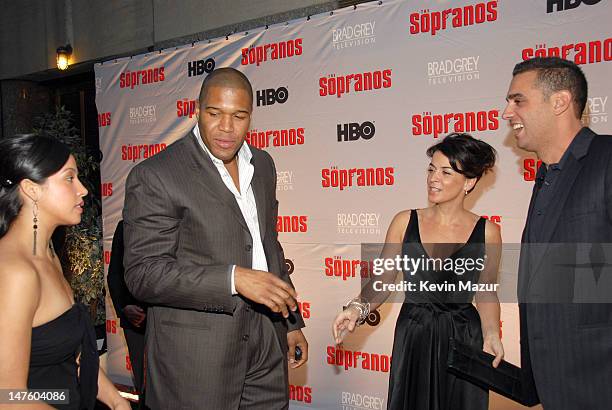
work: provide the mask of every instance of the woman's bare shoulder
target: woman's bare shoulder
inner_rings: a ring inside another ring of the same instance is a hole
[[[38,300],[40,289],[40,281],[37,269],[33,262],[22,257],[11,253],[2,254],[2,248],[0,252],[2,263],[0,266],[0,298],[5,300],[20,297],[26,299],[34,299]]]

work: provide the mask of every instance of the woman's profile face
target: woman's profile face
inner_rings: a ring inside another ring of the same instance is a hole
[[[447,157],[441,151],[436,151],[433,155],[427,170],[427,186],[428,200],[433,203],[437,204],[447,202],[456,198],[460,195],[465,197],[466,181],[465,176],[459,173],[452,168]]]
[[[84,205],[83,198],[88,192],[78,178],[78,172],[76,162],[74,157],[70,155],[68,160],[60,170],[54,174],[48,177],[46,181],[43,185],[43,189],[38,203],[40,215],[39,219],[43,218],[48,218],[49,222],[59,225],[74,225],[80,223]]]

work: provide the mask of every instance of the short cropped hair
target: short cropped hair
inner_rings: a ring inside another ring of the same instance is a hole
[[[533,71],[537,71],[537,84],[542,90],[547,99],[555,92],[566,90],[571,93],[575,106],[575,114],[578,119],[581,118],[587,102],[588,88],[587,80],[581,68],[571,61],[557,57],[537,57],[521,62],[515,66],[513,72],[513,76],[524,72]]]

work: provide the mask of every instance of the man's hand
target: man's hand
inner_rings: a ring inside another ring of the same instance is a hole
[[[146,317],[146,314],[142,308],[136,305],[127,305],[123,308],[123,312],[132,325],[139,328]]]
[[[276,276],[268,272],[248,269],[236,266],[234,272],[234,282],[236,290],[239,294],[250,300],[265,305],[274,312],[281,313],[286,319],[289,315],[289,310],[293,311],[297,311],[297,304],[296,300],[297,296],[295,289],[290,285]]]
[[[303,365],[308,359],[308,344],[301,330],[298,329],[287,333],[287,338],[289,350],[288,353],[288,360],[290,364],[291,368],[297,368]],[[300,348],[302,353],[300,361],[296,361],[295,356],[296,345]]]

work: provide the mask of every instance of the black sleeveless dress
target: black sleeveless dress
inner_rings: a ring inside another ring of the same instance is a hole
[[[451,337],[482,350],[483,340],[479,314],[471,302],[474,292],[448,290],[432,292],[406,292],[406,298],[397,320],[394,339],[389,385],[388,402],[388,410],[488,410],[488,391],[455,376],[447,371],[448,342]],[[412,275],[404,271],[404,280],[411,282],[428,281],[433,284],[455,283],[459,280],[478,282],[478,273],[466,272],[459,276],[452,270],[429,270],[419,269]],[[448,257],[453,259],[483,257],[485,249],[485,218],[480,218],[466,243]],[[412,210],[410,219],[402,245],[402,254],[412,258],[428,255],[420,239],[417,211]]]
[[[30,363],[28,378],[28,389],[68,389],[70,404],[49,404],[59,409],[79,410],[84,409],[94,409],[97,395],[97,384],[99,364],[95,332],[86,307],[81,304],[74,304],[72,307],[56,318],[42,325],[32,328],[32,337]],[[76,360],[80,352],[80,371],[78,371]]]

